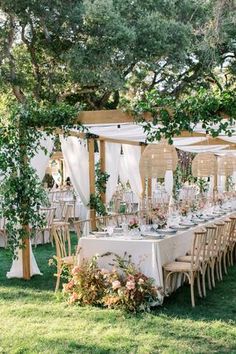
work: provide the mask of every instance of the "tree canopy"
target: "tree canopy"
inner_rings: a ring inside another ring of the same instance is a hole
[[[0,48],[1,92],[9,94],[9,89],[20,103],[30,97],[37,101],[46,101],[52,103],[64,101],[70,104],[83,103],[86,109],[117,108],[121,97],[135,95],[140,92],[155,89],[162,95],[170,95],[178,96],[199,85],[207,87],[215,83],[218,87],[234,85],[235,60],[236,50],[235,35],[236,30],[235,1],[225,0],[135,0],[126,2],[122,0],[69,0],[69,1],[0,0]]]

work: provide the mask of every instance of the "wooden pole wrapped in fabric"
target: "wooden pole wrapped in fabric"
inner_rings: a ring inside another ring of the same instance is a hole
[[[142,187],[142,199],[144,199],[146,194],[146,179],[144,175],[141,175]],[[141,145],[141,157],[146,147],[146,145]]]
[[[29,203],[27,196],[26,196],[22,192],[22,197],[20,201],[21,207],[21,220],[24,220],[21,226],[21,227],[23,231],[22,248],[23,246],[22,253],[22,259],[23,275],[23,279],[28,280],[31,278],[30,269],[30,231],[29,222],[26,220],[25,215],[27,215],[27,210]],[[25,141],[25,127],[21,125],[21,122],[19,122],[19,135],[21,144],[20,147],[20,166],[19,173],[21,177],[23,175],[28,163],[27,151],[27,147]]]
[[[89,158],[89,175],[90,191],[90,195],[94,195],[95,193],[95,165],[94,146],[94,140],[93,138],[89,138],[88,140]],[[92,230],[96,230],[96,211],[93,209],[91,209],[90,212],[91,226]]]
[[[105,142],[104,140],[100,140],[100,164],[101,170],[102,172],[106,172],[106,164],[105,147]],[[106,203],[106,193],[104,192],[102,193],[101,194],[101,199],[104,204]]]

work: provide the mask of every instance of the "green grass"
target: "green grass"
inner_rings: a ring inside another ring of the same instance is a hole
[[[5,250],[0,249],[0,353],[50,353],[141,353],[236,353],[236,267],[231,268],[222,282],[218,283],[216,289],[207,293],[207,298],[203,300],[197,299],[197,307],[193,310],[190,305],[190,294],[187,286],[180,289],[164,303],[162,307],[149,314],[143,314],[136,316],[125,314],[119,311],[87,307],[81,308],[77,306],[71,307],[56,299],[53,292],[55,281],[53,275],[54,269],[47,265],[54,251],[50,245],[36,247],[35,254],[43,276],[35,276],[31,281],[15,280],[7,280],[5,276],[10,267],[11,262]]]

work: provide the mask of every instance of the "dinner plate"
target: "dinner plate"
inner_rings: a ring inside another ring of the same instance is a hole
[[[175,229],[169,228],[167,229],[158,229],[155,231],[159,234],[164,234],[162,235],[166,234],[165,235],[171,234],[175,234],[177,231]]]
[[[183,226],[192,227],[196,225],[196,223],[191,221],[189,221],[183,222],[185,221],[179,223],[179,225]]]
[[[183,225],[174,225],[170,226],[170,228],[177,231],[186,230],[190,227],[189,226]]]
[[[147,232],[149,231],[142,233],[141,236],[146,238],[147,237],[158,238],[156,239],[160,238],[163,238],[164,235],[158,234],[160,233],[152,232]]]
[[[99,231],[97,232],[93,232],[92,235],[94,235],[96,237],[108,237],[109,235],[109,233],[104,231]]]

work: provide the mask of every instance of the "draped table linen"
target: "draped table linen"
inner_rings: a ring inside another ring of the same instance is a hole
[[[176,258],[184,255],[191,249],[194,236],[194,232],[208,225],[220,220],[225,219],[233,213],[209,221],[187,230],[179,232],[173,235],[169,235],[162,239],[150,239],[146,238],[140,239],[135,239],[136,236],[127,238],[123,236],[100,238],[96,238],[92,236],[80,238],[79,245],[81,247],[78,260],[79,266],[83,261],[85,259],[91,259],[94,255],[99,254],[100,256],[108,252],[114,253],[122,257],[125,255],[131,255],[131,260],[145,275],[154,279],[156,286],[160,287],[164,287],[163,278],[163,265],[175,261]],[[99,258],[98,264],[102,268],[112,269],[111,268],[112,259],[114,259],[114,255]],[[178,281],[178,286],[181,286],[181,281]]]

